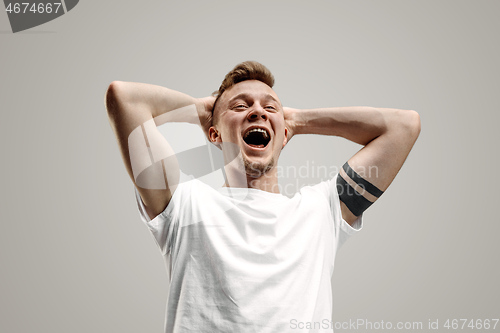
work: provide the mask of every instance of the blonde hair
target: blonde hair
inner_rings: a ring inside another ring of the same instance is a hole
[[[258,62],[254,61],[246,61],[237,65],[228,73],[226,75],[221,85],[218,90],[213,92],[212,96],[216,97],[213,110],[215,120],[215,106],[217,102],[224,92],[233,86],[240,82],[247,80],[258,80],[266,84],[272,88],[274,84],[274,77],[268,68]]]

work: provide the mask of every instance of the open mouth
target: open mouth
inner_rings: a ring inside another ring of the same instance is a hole
[[[269,142],[270,140],[270,136],[268,132],[268,131],[262,128],[253,128],[249,130],[244,134],[243,139],[248,145],[257,148],[265,148]]]

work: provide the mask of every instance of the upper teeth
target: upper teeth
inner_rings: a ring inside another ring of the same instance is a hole
[[[250,133],[255,132],[259,132],[263,133],[266,138],[268,137],[268,134],[266,130],[259,128],[254,128],[246,132],[245,137],[246,138]]]

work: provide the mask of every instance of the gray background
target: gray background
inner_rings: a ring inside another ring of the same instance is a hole
[[[498,45],[500,1],[466,1],[218,2],[114,1],[81,1],[71,12],[49,23],[12,35],[5,11],[0,13],[0,82],[2,174],[0,241],[1,251],[0,332],[162,332],[167,291],[165,268],[158,247],[139,217],[131,183],[125,171],[103,104],[105,90],[112,80],[136,81],[162,85],[200,98],[217,89],[224,75],[238,62],[252,59],[267,65],[276,76],[276,90],[284,105],[300,108],[362,105],[416,110],[421,115],[422,129],[419,139],[397,178],[381,199],[365,213],[365,228],[344,245],[338,254],[334,276],[334,322],[364,319],[374,322],[424,322],[460,318],[500,318],[498,219],[494,211],[498,200],[498,144],[500,55]],[[282,154],[281,165],[341,165],[361,147],[338,137],[296,136]],[[307,184],[321,180],[284,178],[281,183]]]

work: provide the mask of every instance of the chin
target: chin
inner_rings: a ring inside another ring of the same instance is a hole
[[[244,159],[243,157],[244,163],[245,173],[249,176],[253,178],[257,178],[261,177],[271,170],[274,166],[274,158],[270,158],[272,159],[267,163],[266,163],[251,161],[244,157]]]

